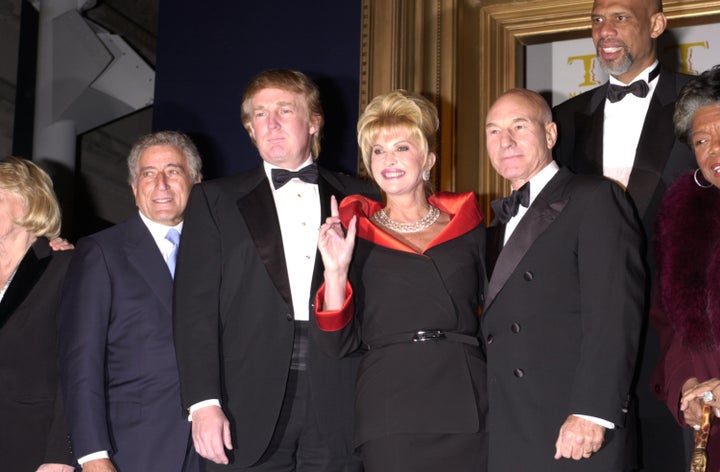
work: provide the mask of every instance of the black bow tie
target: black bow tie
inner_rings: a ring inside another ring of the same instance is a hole
[[[491,206],[495,213],[495,215],[501,224],[505,224],[513,217],[517,215],[520,205],[528,207],[530,199],[530,185],[528,181],[518,190],[513,190],[510,196],[494,200],[491,202]]]
[[[610,102],[613,103],[620,101],[629,93],[642,98],[646,97],[649,92],[649,85],[643,80],[638,80],[626,86],[611,84],[610,83],[607,92],[607,97]]]
[[[304,182],[316,184],[318,181],[318,174],[319,176],[317,165],[313,163],[295,172],[284,169],[274,168],[271,171],[271,176],[274,187],[276,190],[280,188],[293,178],[298,178]]]
[[[611,103],[615,103],[621,100],[629,93],[637,96],[643,98],[647,96],[649,92],[649,87],[648,83],[653,81],[660,74],[660,64],[659,64],[649,73],[648,82],[641,80],[633,82],[629,85],[625,86],[613,84],[609,84],[607,91],[607,98]]]

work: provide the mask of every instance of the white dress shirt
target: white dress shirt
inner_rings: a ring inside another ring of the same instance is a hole
[[[633,168],[637,147],[650,103],[659,79],[659,74],[649,84],[649,94],[643,98],[628,93],[622,100],[613,103],[606,99],[604,111],[603,140],[603,174],[626,188]],[[639,74],[633,81],[643,80],[647,82],[650,73],[657,65],[659,61],[655,61],[652,65]],[[609,80],[611,84],[626,85],[614,77],[610,76]]]
[[[321,222],[321,208],[318,185],[305,182],[297,178],[293,178],[280,188],[276,190],[272,183],[271,170],[278,167],[265,162],[263,164],[274,199],[281,232],[285,259],[292,297],[294,320],[309,321],[309,305],[313,274],[316,260],[319,229]],[[299,168],[288,170],[297,171],[311,164],[313,160],[310,156]]]
[[[530,197],[528,207],[520,206],[519,205],[517,214],[506,223],[504,241],[505,245],[524,215],[539,193],[554,176],[558,172],[559,168],[558,164],[553,160],[549,164],[536,174],[529,180],[530,186]]]

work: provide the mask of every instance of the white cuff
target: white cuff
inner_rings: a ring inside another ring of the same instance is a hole
[[[94,460],[103,459],[109,459],[109,455],[107,451],[103,450],[86,455],[78,459],[78,463],[82,466],[87,462]]]
[[[586,415],[577,414],[573,414],[573,415],[587,420],[604,427],[607,429],[615,429],[615,424],[609,421],[597,417]]]
[[[188,421],[192,421],[192,414],[196,411],[202,408],[210,406],[216,406],[221,407],[219,399],[210,399],[203,401],[199,402],[192,405],[188,408]]]

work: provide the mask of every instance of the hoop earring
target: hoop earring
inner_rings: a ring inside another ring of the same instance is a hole
[[[694,175],[694,180],[697,186],[698,186],[701,188],[709,188],[713,186],[713,184],[708,182],[708,185],[702,185],[700,182],[698,178],[698,173],[700,170],[699,168],[695,170]]]

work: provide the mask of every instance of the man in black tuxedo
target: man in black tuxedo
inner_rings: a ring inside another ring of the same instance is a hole
[[[195,186],[191,194],[179,257],[175,291],[174,327],[184,406],[189,409],[196,449],[207,461],[208,470],[260,471],[340,471],[361,470],[351,446],[353,389],[358,357],[335,361],[323,355],[308,334],[308,322],[313,322],[311,301],[322,280],[321,260],[317,255],[318,228],[328,214],[331,194],[339,200],[348,194],[363,193],[378,197],[372,184],[317,167],[323,116],[317,86],[302,73],[290,70],[270,70],[257,75],[246,88],[242,108],[242,121],[264,162],[252,171]]]
[[[609,81],[601,86],[577,96],[555,107],[554,116],[559,132],[558,143],[554,151],[556,160],[576,173],[604,175],[620,183],[628,192],[643,226],[647,251],[645,262],[651,273],[646,291],[648,298],[653,278],[652,236],[659,205],[667,187],[682,173],[695,167],[693,155],[687,146],[675,138],[673,126],[674,103],[679,90],[693,77],[673,72],[657,61],[657,38],[664,32],[667,23],[660,0],[595,0],[591,16],[593,40],[601,66],[611,75]],[[648,325],[641,353],[636,389],[637,401],[631,406],[633,418],[639,412],[644,465],[650,471],[659,467],[682,468],[684,463],[681,431],[666,410],[663,403],[655,399],[649,387],[651,374],[659,355],[657,335]]]
[[[622,471],[626,440],[623,426],[637,352],[643,308],[645,275],[641,254],[641,231],[626,193],[614,183],[599,176],[577,176],[553,162],[551,150],[558,134],[549,106],[539,94],[523,89],[513,89],[500,96],[489,111],[486,123],[487,148],[494,169],[511,183],[513,194],[506,199],[493,202],[496,218],[488,230],[488,260],[489,280],[481,323],[482,337],[487,355],[490,446],[489,472],[537,470],[550,471]]]
[[[153,133],[142,138],[131,149],[128,159],[129,180],[139,212],[126,221],[80,240],[68,270],[58,315],[58,333],[62,384],[66,414],[74,453],[85,472],[198,472],[202,470],[202,460],[194,451],[189,423],[181,410],[180,390],[172,331],[172,303],[173,273],[179,236],[183,227],[183,213],[192,185],[201,179],[201,161],[197,149],[187,136],[173,131]]]

